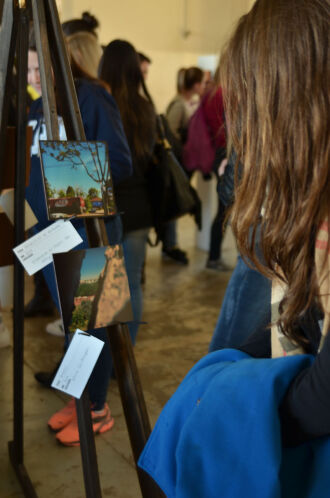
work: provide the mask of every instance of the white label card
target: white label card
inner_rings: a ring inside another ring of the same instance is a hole
[[[70,221],[59,220],[54,223],[18,246],[13,249],[14,252],[29,275],[32,275],[47,265],[52,262],[52,254],[55,253],[67,252],[82,242],[82,239],[71,223]]]
[[[72,396],[79,399],[83,392],[102,349],[104,345],[104,342],[87,333],[77,329],[72,339],[64,357],[61,363],[51,386]]]

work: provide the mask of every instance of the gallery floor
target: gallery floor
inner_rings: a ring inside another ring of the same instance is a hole
[[[163,261],[159,248],[148,248],[146,272],[144,320],[148,323],[140,327],[135,353],[150,419],[153,427],[162,408],[190,368],[206,353],[229,277],[231,272],[220,273],[205,269],[206,253],[195,248],[195,228],[191,218],[184,218],[179,225],[180,245],[189,252],[190,264],[186,267]],[[49,370],[60,357],[64,339],[49,335],[44,331],[49,318],[28,318],[25,323],[24,387],[25,419],[25,447],[24,462],[39,498],[81,498],[85,497],[79,448],[67,448],[56,443],[54,436],[47,428],[47,418],[64,405],[66,397],[57,391],[41,387],[34,379],[34,373],[41,370]],[[141,496],[123,415],[117,384],[114,380],[109,387],[108,400],[115,422],[114,428],[110,432],[97,436],[96,443],[102,492],[104,497],[121,498],[137,498]],[[24,496],[8,458],[7,442],[12,439],[12,347],[0,350],[0,498],[18,498]],[[225,261],[233,266],[237,257],[230,229],[225,237],[223,255]],[[32,290],[32,279],[26,279],[26,301],[30,297]],[[8,310],[4,315],[5,324],[11,328],[11,314]]]

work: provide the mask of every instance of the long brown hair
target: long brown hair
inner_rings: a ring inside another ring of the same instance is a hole
[[[330,64],[329,47],[330,9],[329,0],[257,0],[250,12],[242,17],[221,58],[220,77],[223,89],[230,145],[237,152],[237,163],[243,164],[243,173],[240,179],[236,176],[235,202],[232,213],[232,222],[239,249],[243,256],[249,258],[260,271],[269,278],[279,277],[287,283],[287,291],[281,304],[279,324],[286,335],[302,345],[304,341],[297,331],[297,320],[317,299],[319,291],[314,260],[316,236],[319,227],[329,212],[330,203],[329,160],[330,143],[329,139],[330,121],[329,91],[330,85]],[[258,224],[260,227],[261,247],[265,260],[265,265],[259,261],[254,250]]]
[[[133,46],[128,42],[124,40],[114,40],[105,47],[99,68],[99,74],[100,78],[110,85],[111,92],[116,101],[120,111],[125,131],[133,156],[139,158],[143,158],[150,155],[150,151],[156,132],[156,116],[152,100],[147,90],[141,70],[138,55]]]

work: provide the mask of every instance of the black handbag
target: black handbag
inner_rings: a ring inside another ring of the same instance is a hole
[[[149,172],[148,179],[150,198],[153,210],[154,227],[157,235],[156,245],[161,238],[164,228],[164,223],[178,218],[184,215],[189,214],[193,215],[198,226],[201,230],[201,202],[196,191],[190,184],[189,179],[182,167],[175,156],[169,141],[166,135],[166,118],[162,115],[157,116],[157,141],[154,152],[152,163]]]

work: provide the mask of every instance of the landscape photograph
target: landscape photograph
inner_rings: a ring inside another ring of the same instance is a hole
[[[120,322],[128,322],[132,320],[132,313],[129,289],[122,249],[119,245],[72,251],[53,255],[59,296],[64,327],[67,332],[75,332],[76,328],[86,331],[103,327]]]
[[[108,216],[116,214],[116,209],[107,146],[105,142],[93,141],[80,142],[76,141],[40,141],[39,144],[44,183],[44,189],[47,202],[48,216],[50,220],[72,217]]]

